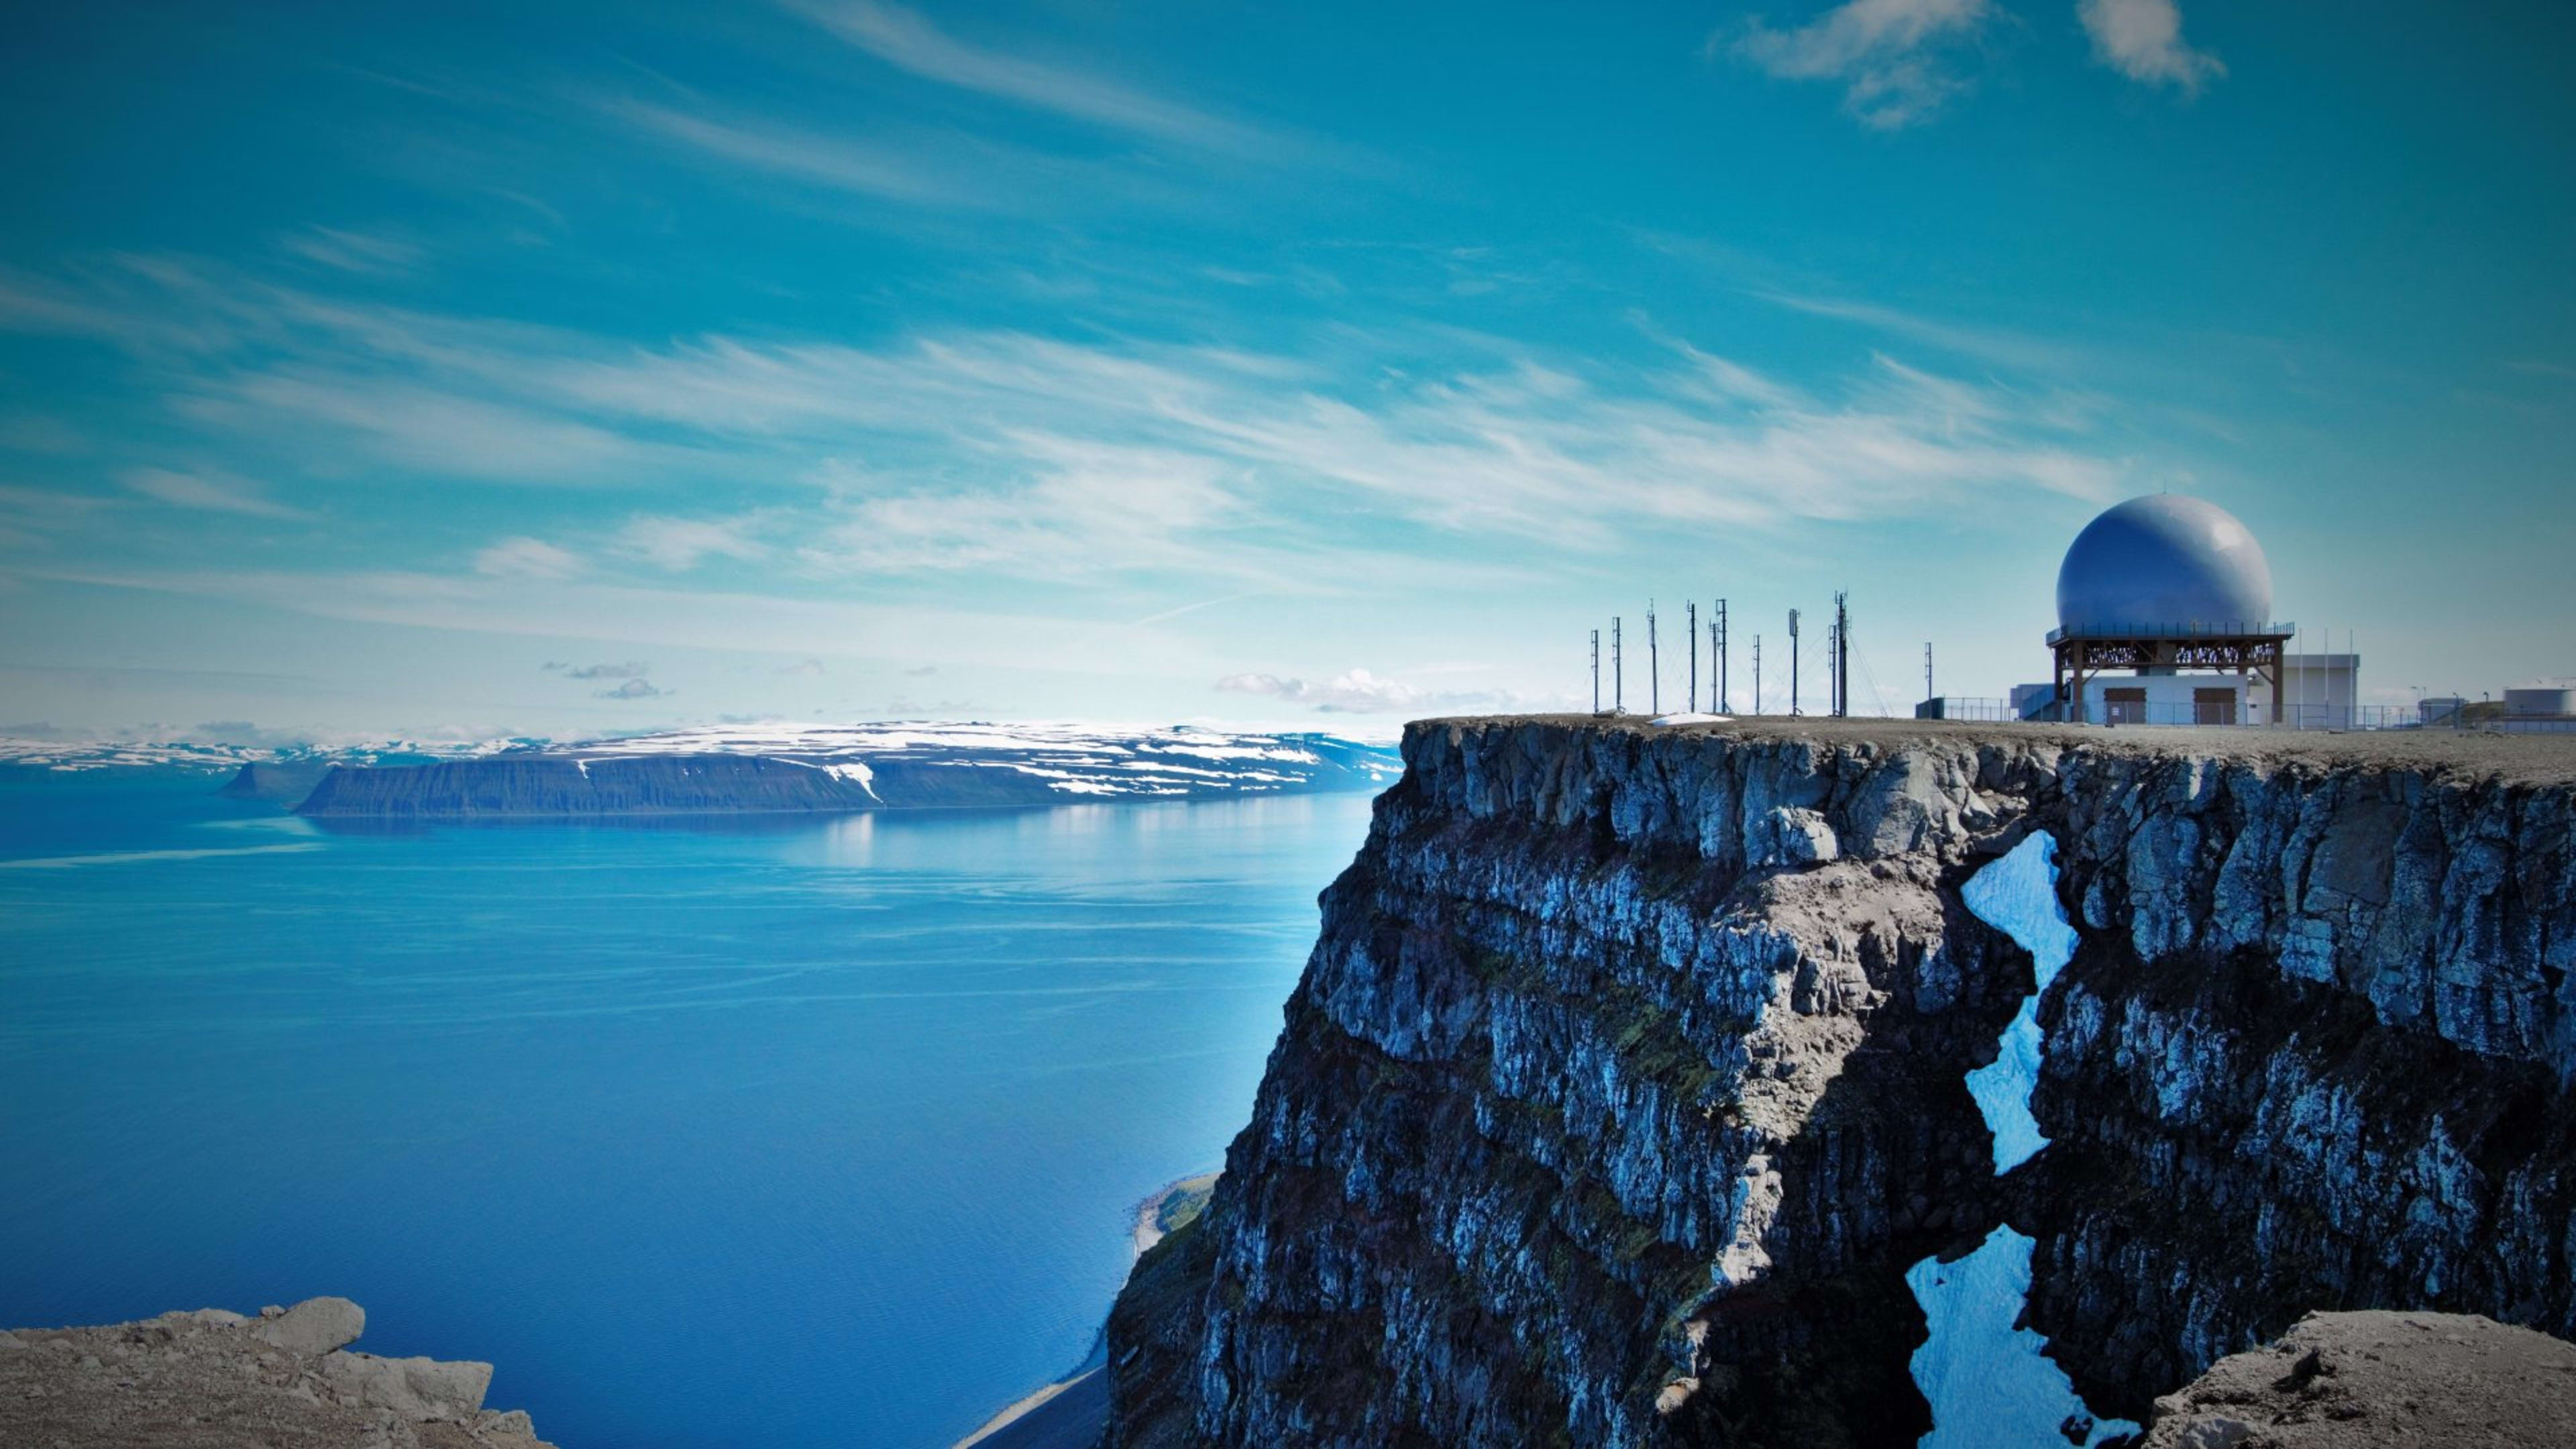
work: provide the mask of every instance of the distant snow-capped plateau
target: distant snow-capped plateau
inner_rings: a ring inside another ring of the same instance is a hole
[[[564,743],[520,739],[434,747],[401,742],[327,749],[181,744],[85,744],[0,740],[0,761],[61,771],[136,766],[234,771],[227,793],[292,801],[299,814],[327,817],[440,817],[826,811],[949,806],[1001,806],[1140,799],[1188,799],[1379,789],[1402,773],[1395,749],[1319,733],[1255,733],[1185,727],[1131,729],[1071,724],[1011,724],[904,721],[845,725],[772,723],[714,726]]]

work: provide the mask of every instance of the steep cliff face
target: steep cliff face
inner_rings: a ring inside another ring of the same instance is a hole
[[[1209,1214],[1146,1257],[1112,1319],[1113,1444],[1909,1443],[1933,1418],[1907,1363],[1926,1330],[1906,1269],[1974,1246],[2001,1223],[2035,1240],[2028,1320],[2097,1411],[2142,1419],[2152,1398],[2316,1307],[2438,1307],[2575,1330],[2576,1145],[2566,1124],[2576,936],[2576,754],[2553,741],[2371,740],[1805,722],[1692,727],[1525,720],[1419,724],[1358,862],[1325,894],[1325,927]],[[2001,1177],[1966,1083],[2033,984],[2031,957],[1961,904],[1967,879],[2037,830],[2058,842],[2058,890],[2082,942],[2038,1006],[2044,1064],[2031,1109],[2053,1146]]]

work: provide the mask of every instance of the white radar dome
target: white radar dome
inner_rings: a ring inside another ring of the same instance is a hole
[[[2251,532],[2230,513],[2202,499],[2161,493],[2130,499],[2100,514],[2077,536],[2064,558],[2056,587],[2061,630],[2071,635],[2150,637],[2188,630],[2211,632],[2257,631],[2269,623],[2273,587],[2267,559]]]

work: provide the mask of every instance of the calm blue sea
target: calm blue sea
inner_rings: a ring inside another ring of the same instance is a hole
[[[184,781],[125,776],[0,780],[0,1325],[108,1322],[204,1304],[244,1309],[333,1292],[366,1306],[368,1351],[496,1361],[492,1405],[530,1409],[542,1434],[571,1446],[941,1446],[1083,1355],[1127,1266],[1131,1206],[1165,1180],[1214,1165],[1242,1120],[1315,925],[1314,899],[1365,836],[1368,801],[1356,796],[997,812],[930,812],[680,827],[541,825],[331,832]]]

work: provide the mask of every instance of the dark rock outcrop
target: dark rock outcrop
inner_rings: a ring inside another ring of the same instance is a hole
[[[1909,1442],[1931,1422],[1906,1363],[1926,1331],[1903,1270],[2008,1224],[2038,1241],[2027,1318],[2097,1411],[2142,1420],[2153,1398],[2316,1308],[2443,1308],[2576,1333],[2576,1145],[2567,1078],[2576,1065],[2576,750],[2559,741],[1779,721],[1658,730],[1630,722],[1515,720],[1417,724],[1359,861],[1325,894],[1325,926],[1209,1213],[1145,1257],[1110,1322],[1114,1445],[1867,1444]],[[1964,880],[2037,829],[2060,842],[2059,894],[2084,941],[2041,1003],[2045,1069],[2032,1106],[2053,1146],[1998,1180],[1986,1127],[1964,1085],[2033,981],[2029,957],[1960,904]]]
[[[319,762],[248,761],[242,764],[231,778],[216,793],[226,798],[267,800],[291,805],[307,797],[332,766]]]
[[[494,1369],[487,1363],[382,1358],[346,1349],[365,1325],[359,1305],[341,1298],[319,1298],[253,1318],[219,1309],[169,1313],[149,1320],[102,1327],[0,1331],[0,1445],[80,1445],[87,1449],[237,1449],[245,1444],[303,1449],[546,1449],[524,1412],[486,1410],[481,1406]]]

